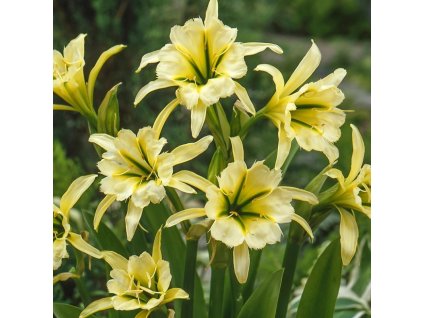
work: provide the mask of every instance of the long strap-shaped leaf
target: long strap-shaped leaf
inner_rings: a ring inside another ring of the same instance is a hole
[[[340,285],[342,269],[342,265],[340,247],[340,241],[337,237],[324,251],[315,264],[306,284],[301,298],[296,317],[299,318],[333,318],[335,305]]]

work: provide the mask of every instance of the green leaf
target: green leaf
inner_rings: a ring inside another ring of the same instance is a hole
[[[98,111],[97,128],[97,133],[104,133],[108,134],[112,136],[116,136],[119,130],[120,123],[119,110],[119,105],[117,97],[117,90],[121,82],[112,88],[108,91],[99,107]]]
[[[276,313],[276,308],[278,300],[279,293],[283,270],[281,269],[268,276],[266,280],[261,283],[244,305],[239,313],[238,318],[274,318]]]
[[[317,261],[308,279],[303,292],[298,309],[296,318],[331,318],[333,317],[335,305],[340,285],[342,269],[342,265],[340,247],[340,241],[337,237],[324,251]]]
[[[81,314],[82,309],[68,304],[62,303],[53,303],[53,312],[55,317],[58,318],[79,318],[80,312]],[[96,317],[94,316],[90,316],[94,318]]]
[[[94,230],[93,225],[93,214],[86,211],[82,211],[83,218],[91,236],[95,239],[101,250],[109,250],[114,251],[127,258],[129,257],[129,253],[119,239],[111,229],[101,221],[97,231]]]

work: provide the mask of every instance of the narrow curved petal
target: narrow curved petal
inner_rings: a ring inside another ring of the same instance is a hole
[[[185,170],[183,170],[173,174],[172,179],[175,179],[181,182],[188,184],[197,188],[203,192],[205,193],[208,187],[214,184],[210,182],[210,181],[198,175],[191,171]]]
[[[99,73],[101,70],[103,66],[109,58],[116,54],[120,52],[125,48],[126,48],[126,45],[117,45],[110,48],[106,51],[101,54],[96,63],[92,69],[89,75],[87,86],[88,88],[88,93],[89,99],[91,103],[93,102],[93,98],[95,83]]]
[[[233,257],[234,271],[236,276],[239,283],[243,284],[247,281],[250,263],[250,261],[248,245],[245,242],[242,244],[234,247],[233,252]]]
[[[97,133],[96,134],[92,134],[89,138],[89,142],[95,143],[96,144],[107,151],[112,151],[116,149],[114,143],[115,138],[107,134]]]
[[[205,26],[208,27],[214,19],[218,19],[218,4],[217,0],[210,0],[206,11],[205,20]]]
[[[58,110],[69,111],[80,112],[80,111],[71,106],[60,104],[53,104],[53,110]]]
[[[361,169],[363,163],[365,151],[365,147],[364,142],[360,133],[356,126],[355,127],[352,123],[351,125],[352,131],[352,143],[353,149],[351,161],[351,169],[346,181],[348,183],[355,179],[358,175]]]
[[[145,97],[147,95],[153,91],[161,89],[170,87],[178,85],[174,82],[174,81],[162,79],[158,79],[148,83],[148,84],[141,88],[137,94],[135,99],[134,104],[135,105],[139,104]]]
[[[172,176],[165,186],[174,188],[182,192],[186,193],[195,194],[197,193],[194,188],[183,182],[182,182],[173,176]]]
[[[198,102],[191,110],[191,128],[192,136],[193,138],[197,138],[204,124],[206,116],[207,107],[204,103],[200,102]]]
[[[314,236],[312,230],[306,220],[297,214],[294,213],[291,217],[293,221],[297,222],[307,233],[311,238],[312,239],[314,239]]]
[[[80,276],[74,273],[67,272],[63,272],[58,274],[53,277],[53,285],[60,281],[65,281],[71,278],[79,278]]]
[[[126,272],[128,269],[128,260],[119,254],[113,251],[102,251],[101,253],[105,261],[114,269],[122,270]]]
[[[232,147],[233,157],[234,157],[234,161],[244,161],[244,151],[242,142],[239,136],[235,136],[237,137],[231,137],[230,139]]]
[[[103,199],[99,204],[95,212],[93,223],[95,231],[96,230],[98,230],[98,227],[103,216],[106,211],[111,205],[112,203],[116,201],[116,195],[106,195]]]
[[[113,297],[113,306],[115,310],[129,311],[133,310],[138,309],[140,308],[139,301],[136,299],[130,297],[120,296],[117,296]]]
[[[275,163],[275,169],[280,170],[283,165],[285,161],[289,154],[291,146],[291,138],[288,137],[283,127],[280,126],[278,130],[278,142],[277,155]]]
[[[159,139],[162,129],[165,123],[170,115],[179,103],[180,102],[176,98],[167,105],[165,107],[159,114],[156,119],[153,125],[153,129],[155,133],[155,138]]]
[[[256,54],[263,51],[268,48],[274,52],[278,54],[282,54],[284,52],[283,51],[278,45],[270,43],[256,42],[250,42],[246,43],[243,43],[244,49],[245,47],[245,51],[244,55],[247,56]]]
[[[151,313],[153,311],[144,310],[140,312],[133,318],[148,318],[148,317]]]
[[[341,253],[342,261],[344,266],[348,265],[356,252],[357,246],[358,237],[359,233],[357,224],[354,215],[343,208],[336,206],[340,214],[340,231],[341,249]]]
[[[206,215],[205,209],[203,208],[191,208],[176,213],[172,215],[168,218],[166,222],[165,227],[170,227],[180,223],[180,222],[191,219],[196,218],[202,217]]]
[[[102,253],[96,248],[91,245],[83,239],[81,235],[74,233],[70,232],[68,237],[67,240],[77,249],[82,252],[95,258],[99,259],[103,257]]]
[[[127,215],[126,213],[125,219],[127,238],[128,241],[131,241],[135,233],[142,215],[143,209],[143,207],[137,207],[134,203],[132,199],[131,199],[128,204]]]
[[[248,94],[245,88],[241,85],[238,82],[234,81],[235,85],[235,89],[234,91],[239,100],[240,100],[242,108],[247,112],[253,115],[255,115],[256,112],[253,104],[250,99]]]
[[[183,289],[177,288],[170,288],[166,293],[164,299],[162,303],[163,304],[170,302],[176,299],[188,299],[189,297],[188,293],[186,293]]]
[[[283,96],[287,96],[295,90],[307,80],[313,73],[316,69],[320,63],[321,59],[321,54],[316,44],[313,42],[311,47],[300,63],[294,71],[288,81],[286,82],[283,93]]]
[[[176,165],[189,161],[193,159],[201,154],[206,151],[208,147],[213,140],[213,137],[209,135],[202,138],[194,143],[190,143],[181,145],[176,148],[171,152],[174,156],[173,160],[173,164]]]
[[[315,205],[319,202],[316,196],[312,193],[308,191],[301,189],[293,187],[283,186],[279,187],[284,190],[289,192],[293,199],[298,200],[305,201],[311,204],[311,205]]]
[[[78,178],[72,182],[68,189],[64,194],[61,199],[60,204],[60,209],[63,214],[67,216],[70,210],[76,203],[82,195],[91,185],[94,181],[97,176],[95,173],[90,175],[84,176]]]
[[[330,178],[337,179],[339,184],[340,184],[341,188],[344,188],[345,186],[345,179],[342,173],[339,169],[334,168],[330,168],[325,174],[326,175],[330,177]]]
[[[85,308],[81,313],[79,317],[80,318],[84,318],[89,316],[99,311],[100,311],[113,308],[113,297],[107,297],[94,301]]]
[[[157,63],[159,62],[159,58],[160,50],[155,50],[157,51],[150,52],[144,55],[141,60],[140,65],[136,71],[136,73],[138,73],[147,65],[153,63]]]
[[[260,64],[253,70],[258,71],[262,71],[267,73],[272,76],[273,81],[275,85],[275,97],[278,98],[281,94],[283,90],[284,86],[284,79],[282,74],[278,69],[271,65],[267,64]]]
[[[161,245],[161,238],[162,230],[160,227],[159,229],[156,233],[153,245],[152,253],[152,257],[153,259],[156,263],[160,260],[162,260]]]

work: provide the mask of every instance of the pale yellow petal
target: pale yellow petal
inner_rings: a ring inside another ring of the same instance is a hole
[[[204,124],[206,116],[207,106],[201,102],[198,103],[198,104],[194,106],[191,110],[191,128],[192,136],[193,138],[197,138]]]
[[[209,135],[202,138],[194,143],[190,143],[181,145],[176,148],[171,152],[174,156],[173,160],[173,164],[176,165],[189,161],[193,159],[201,154],[206,151],[208,147],[213,140],[213,137]]]
[[[268,48],[274,52],[278,54],[282,54],[284,52],[283,51],[278,45],[270,43],[254,42],[246,42],[248,43],[243,43],[244,49],[245,47],[245,51],[244,56],[253,55],[263,51]]]
[[[200,93],[199,92],[199,88],[196,84],[192,83],[182,83],[176,92],[176,95],[180,103],[185,106],[188,110],[192,110],[199,102]]]
[[[96,134],[92,134],[89,138],[89,142],[91,142],[96,144],[102,148],[108,151],[113,151],[116,149],[114,143],[115,138],[107,134],[103,134],[97,133]]]
[[[197,193],[194,188],[183,182],[182,182],[173,176],[172,176],[168,182],[167,180],[166,186],[174,188],[182,192],[186,193],[195,194]]]
[[[75,278],[75,279],[80,277],[80,276],[74,273],[67,272],[63,272],[58,274],[53,277],[53,285],[60,281],[65,281],[71,278]]]
[[[227,49],[223,56],[219,55],[217,59],[218,63],[216,67],[215,74],[224,75],[228,76],[233,79],[237,79],[241,78],[245,76],[248,70],[248,68],[244,58],[245,49],[241,43],[235,42]]]
[[[283,186],[279,187],[285,191],[289,192],[293,199],[307,202],[313,205],[315,205],[319,202],[316,196],[312,193],[308,191],[301,189],[293,187]]]
[[[155,50],[157,51],[150,52],[144,55],[141,60],[140,64],[137,70],[136,69],[136,73],[138,73],[147,65],[153,63],[158,63],[159,61],[160,50]]]
[[[211,236],[215,239],[221,241],[229,247],[238,246],[244,242],[244,237],[245,233],[243,227],[243,225],[239,223],[231,217],[224,217],[216,220],[211,227]]]
[[[110,273],[110,275],[112,279],[108,281],[107,282],[107,288],[110,294],[111,293],[117,295],[122,295],[126,293],[131,285],[131,278],[128,274],[126,270],[120,269],[112,269]]]
[[[94,181],[97,176],[95,173],[90,175],[80,177],[73,181],[67,190],[62,197],[60,203],[60,209],[63,214],[67,216],[70,210],[76,203],[82,195],[91,185]]]
[[[129,200],[127,212],[125,217],[125,221],[127,238],[128,241],[131,241],[135,233],[142,215],[143,209],[145,207],[139,207],[135,205],[132,199],[130,200]]]
[[[70,232],[68,237],[67,240],[77,249],[82,252],[95,258],[99,259],[103,257],[102,253],[96,248],[91,245],[83,239],[81,235],[74,233]]]
[[[116,296],[114,297],[113,298],[113,306],[115,310],[129,311],[132,310],[139,309],[140,305],[138,300],[131,297],[120,296]]]
[[[271,65],[267,64],[260,64],[253,70],[258,71],[263,71],[271,75],[274,83],[275,85],[275,96],[274,94],[275,100],[272,101],[276,102],[283,90],[284,86],[284,79],[282,74],[278,69]]]
[[[316,69],[320,63],[321,59],[321,54],[316,44],[313,42],[311,47],[300,63],[294,71],[289,79],[286,83],[283,92],[283,96],[287,96],[299,87],[311,76]]]
[[[159,139],[162,129],[165,123],[170,115],[179,103],[180,102],[176,98],[167,105],[165,107],[159,114],[156,119],[153,125],[153,129],[155,133],[155,139]]]
[[[207,203],[205,204],[205,208],[206,214],[209,219],[214,220],[218,218],[221,213],[227,211],[228,207],[227,204],[227,200],[226,200],[224,195],[220,189],[214,185],[208,187],[206,191]]]
[[[140,307],[143,309],[149,310],[150,311],[157,307],[161,305],[164,299],[164,295],[162,293],[159,298],[150,298],[145,304],[141,303],[140,302]]]
[[[347,183],[349,183],[355,179],[358,175],[361,169],[363,163],[365,151],[365,147],[364,142],[360,133],[356,126],[355,127],[352,123],[350,126],[352,129],[352,143],[353,149],[351,161],[351,167],[350,172],[346,180]]]
[[[288,137],[283,127],[279,127],[278,132],[278,142],[277,155],[275,163],[275,169],[280,170],[283,165],[285,161],[289,154],[291,146],[292,139]]]
[[[314,239],[314,236],[312,230],[306,220],[297,214],[294,213],[291,217],[293,221],[297,222],[307,233],[311,238],[312,239]]]
[[[264,248],[268,244],[274,244],[280,241],[282,232],[278,224],[270,220],[263,218],[251,218],[251,217],[244,220],[245,230],[246,234],[245,236],[245,240],[247,244],[250,248],[256,249],[260,249]]]
[[[172,301],[176,299],[188,299],[189,297],[188,293],[186,293],[183,289],[177,288],[173,288],[168,290],[167,291],[164,298],[164,299],[162,303],[164,304]]]
[[[217,177],[218,182],[219,186],[223,193],[231,199],[231,203],[233,201],[236,195],[241,189],[242,183],[244,182],[247,172],[247,167],[244,161],[234,161],[236,162],[229,163],[227,167],[222,171],[220,176]]]
[[[135,99],[134,104],[135,105],[139,104],[145,97],[146,96],[153,91],[161,89],[170,87],[178,85],[174,82],[175,81],[162,79],[157,79],[157,80],[149,82],[148,84],[141,88],[137,94]]]
[[[238,82],[234,81],[235,85],[235,89],[234,91],[239,100],[240,100],[242,108],[247,112],[253,115],[255,115],[256,112],[253,104],[250,99],[248,94],[245,88],[241,85]]]
[[[343,189],[345,186],[345,179],[342,173],[339,169],[333,168],[331,169],[330,169],[324,174],[326,175],[330,177],[330,178],[337,179],[339,184]]]
[[[169,263],[170,262],[164,261],[160,259],[157,263],[157,269],[158,277],[157,288],[159,292],[166,292],[169,288],[172,277],[170,272],[170,268]]]
[[[214,185],[210,181],[191,171],[185,170],[183,170],[173,174],[172,179],[176,180],[180,182],[188,184],[197,188],[203,192],[205,193],[208,187]]]
[[[116,201],[116,196],[114,195],[106,195],[103,199],[99,204],[95,212],[93,223],[95,231],[96,230],[97,230],[101,220],[103,216],[106,211],[111,205],[112,203]]]
[[[122,270],[126,272],[128,269],[128,260],[119,254],[113,251],[102,251],[101,253],[105,261],[114,269],[118,269]]]
[[[234,247],[233,252],[233,261],[234,271],[237,278],[238,282],[242,284],[246,283],[248,277],[250,262],[249,251],[248,246],[245,242],[242,244]]]
[[[172,215],[168,218],[166,222],[165,227],[170,227],[180,223],[180,222],[191,219],[196,218],[202,217],[206,215],[205,209],[203,208],[190,208],[176,213]]]
[[[99,311],[100,311],[113,308],[113,297],[107,297],[94,301],[85,308],[81,313],[79,317],[80,318],[84,318],[89,316]]]
[[[239,136],[235,136],[237,137],[230,137],[231,145],[232,145],[232,149],[234,160],[235,161],[244,161],[244,150],[242,142]]]
[[[156,264],[150,254],[144,251],[140,256],[131,256],[128,261],[128,271],[129,275],[133,275],[142,285],[151,289],[152,279],[156,270]]]
[[[153,260],[157,263],[160,260],[162,260],[161,245],[162,230],[160,227],[159,230],[157,230],[153,244],[152,255]]]
[[[66,248],[66,241],[64,238],[60,238],[53,241],[53,270],[56,270],[61,266],[63,257],[64,258],[69,258],[69,255]]]
[[[210,0],[206,11],[205,20],[205,22],[206,28],[214,19],[218,19],[218,1],[216,0]]]
[[[226,76],[219,76],[221,77],[209,79],[206,85],[202,86],[199,92],[199,98],[204,105],[209,106],[218,102],[220,98],[224,98],[228,97],[232,95],[236,89],[236,83],[230,77]]]
[[[357,248],[358,235],[359,235],[358,227],[354,215],[341,207],[337,207],[340,214],[340,230],[341,250],[341,254],[343,265],[345,266],[349,264],[355,253]]]
[[[145,310],[144,310],[140,312],[133,318],[148,318],[149,314],[150,316],[151,311]]]

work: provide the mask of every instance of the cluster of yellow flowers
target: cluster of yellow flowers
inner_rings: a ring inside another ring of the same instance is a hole
[[[346,179],[338,169],[331,168],[325,174],[338,182],[334,187],[319,195],[297,188],[281,186],[282,175],[281,168],[287,157],[294,139],[303,150],[323,152],[332,167],[340,155],[334,143],[341,137],[341,127],[345,120],[345,112],[337,107],[345,98],[338,86],[347,73],[344,69],[338,69],[322,79],[304,84],[317,68],[322,57],[315,42],[286,82],[281,72],[272,65],[261,64],[254,69],[272,75],[276,91],[264,107],[257,112],[245,88],[235,81],[247,75],[246,56],[256,54],[268,48],[279,55],[283,51],[278,45],[267,43],[236,43],[237,29],[226,26],[219,20],[217,0],[210,0],[204,20],[197,18],[188,21],[182,26],[174,26],[170,33],[171,43],[142,57],[138,72],[150,63],[158,63],[156,70],[157,78],[141,88],[136,96],[134,104],[139,104],[147,94],[162,88],[176,87],[176,96],[157,117],[152,127],[140,128],[137,134],[122,128],[115,136],[101,130],[91,135],[89,141],[104,149],[98,167],[103,177],[100,182],[100,191],[106,195],[98,205],[94,218],[94,228],[97,229],[104,214],[113,202],[129,200],[125,219],[127,240],[132,241],[146,205],[160,203],[166,196],[168,187],[187,193],[196,193],[195,187],[205,194],[207,201],[203,207],[186,209],[173,214],[167,221],[164,227],[170,227],[187,220],[204,217],[210,221],[209,235],[233,250],[234,271],[240,284],[247,281],[250,263],[249,249],[260,249],[280,241],[282,233],[279,224],[295,221],[313,238],[313,231],[306,220],[294,211],[291,200],[301,200],[313,205],[335,206],[340,214],[340,230],[343,264],[349,264],[357,247],[358,230],[353,211],[361,212],[370,217],[370,165],[363,165],[364,143],[358,130],[353,124],[353,151],[350,173]],[[155,309],[170,301],[188,298],[188,294],[180,288],[169,289],[171,278],[169,263],[163,260],[160,250],[161,230],[156,234],[152,255],[145,252],[128,260],[114,252],[97,250],[76,233],[71,232],[69,212],[82,194],[93,182],[97,175],[90,175],[76,179],[61,199],[60,207],[54,206],[53,254],[53,269],[57,270],[67,256],[66,241],[77,249],[93,257],[105,260],[112,268],[107,287],[112,296],[95,301],[84,310],[80,317],[86,317],[100,310],[111,308],[118,310],[141,309],[136,318],[147,317]],[[180,104],[191,112],[191,131],[194,138],[198,137],[208,114],[208,109],[224,98],[235,94],[238,100],[234,105],[247,116],[268,118],[278,129],[277,155],[274,167],[270,168],[259,160],[247,168],[241,136],[222,136],[230,141],[227,149],[219,149],[232,154],[233,162],[226,162],[215,183],[191,171],[183,170],[175,172],[174,167],[195,158],[207,150],[214,138],[210,135],[193,142],[181,145],[170,151],[162,151],[168,141],[160,133],[171,112]],[[78,111],[88,119],[91,126],[98,127],[99,119],[93,105],[93,90],[98,73],[107,59],[123,49],[123,45],[116,46],[104,52],[91,72],[87,84],[84,78],[84,35],[80,35],[66,46],[63,55],[55,50],[53,68],[54,92],[69,105],[54,105],[54,109]],[[73,277],[73,273],[62,273],[55,277],[55,281]]]

